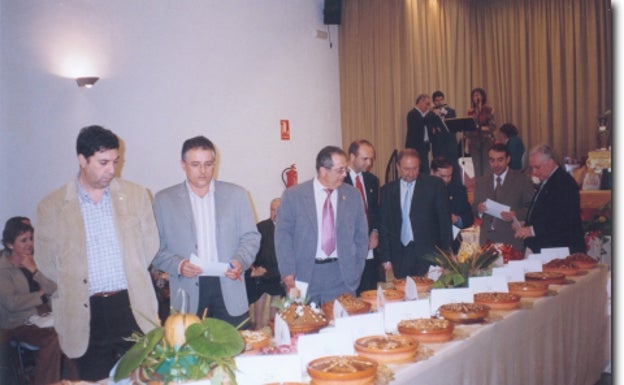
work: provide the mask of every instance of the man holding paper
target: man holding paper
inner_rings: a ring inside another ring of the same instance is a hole
[[[160,236],[160,248],[153,261],[155,267],[169,273],[172,306],[179,311],[185,311],[202,316],[206,310],[208,316],[224,320],[235,326],[248,318],[248,302],[245,283],[241,276],[254,260],[260,245],[260,235],[256,227],[251,205],[246,190],[239,186],[230,183],[214,180],[216,153],[213,143],[202,135],[184,141],[182,149],[181,167],[187,175],[185,181],[156,193],[154,203],[154,211]],[[188,293],[188,309],[182,309],[184,294],[179,293],[179,288]]]
[[[509,168],[511,157],[508,149],[504,144],[498,143],[491,147],[488,153],[489,173],[476,179],[473,206],[474,215],[481,218],[480,233],[480,244],[483,245],[488,241],[507,244],[518,250],[524,251],[523,241],[515,238],[515,232],[512,228],[514,217],[518,220],[524,220],[534,192],[533,186],[528,176]]]

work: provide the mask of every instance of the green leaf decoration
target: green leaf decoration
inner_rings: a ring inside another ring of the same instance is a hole
[[[201,323],[192,325],[188,327],[185,333],[187,343],[197,354],[214,360],[226,357],[231,357],[239,353],[244,349],[245,345],[244,341],[239,331],[227,322],[212,318],[205,318]]]
[[[132,372],[141,365],[141,364],[155,347],[162,339],[164,334],[164,330],[162,327],[158,327],[149,332],[135,343],[124,355],[119,362],[114,375],[114,379],[116,382],[124,378],[129,377]]]

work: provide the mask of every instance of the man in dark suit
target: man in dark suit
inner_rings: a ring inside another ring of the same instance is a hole
[[[420,173],[420,158],[418,152],[413,149],[404,149],[399,152],[397,158],[397,169],[400,179],[387,184],[381,188],[380,223],[380,259],[383,263],[386,270],[393,269],[395,277],[402,278],[409,276],[424,276],[428,271],[430,264],[421,257],[436,250],[436,246],[446,252],[450,251],[452,238],[451,227],[451,216],[448,203],[447,192],[441,179],[427,174]]]
[[[429,175],[429,156],[431,135],[430,131],[436,116],[431,110],[431,98],[426,94],[420,94],[416,99],[415,106],[407,115],[407,131],[405,147],[417,150],[420,158],[420,173],[424,175]]]
[[[369,231],[369,237],[368,252],[365,265],[360,284],[357,290],[358,295],[363,291],[376,289],[379,281],[383,280],[380,273],[380,266],[378,258],[375,254],[375,250],[378,246],[379,236],[378,230],[379,226],[379,181],[377,177],[369,171],[375,158],[375,150],[372,144],[368,141],[363,139],[352,142],[348,148],[349,162],[349,171],[346,176],[344,182],[357,188],[360,192],[367,215]]]
[[[440,178],[444,182],[448,194],[449,204],[451,214],[452,224],[461,229],[466,228],[473,225],[474,219],[469,201],[468,203],[467,191],[464,185],[452,179],[454,167],[449,160],[443,157],[435,157],[431,163],[431,175]]]
[[[327,146],[320,151],[316,159],[317,177],[288,189],[282,195],[275,230],[275,245],[278,264],[282,279],[288,289],[295,287],[295,280],[309,283],[307,295],[310,300],[320,305],[331,300],[344,293],[355,294],[359,285],[367,254],[369,241],[366,215],[359,191],[343,182],[347,172],[347,157],[342,149],[332,146]]]
[[[542,248],[561,247],[568,247],[571,253],[580,252],[586,252],[580,212],[580,195],[578,186],[572,177],[561,167],[556,162],[552,147],[543,144],[535,147],[529,152],[529,167],[533,175],[541,181],[540,186],[530,205],[524,225],[516,230],[515,234],[516,238],[523,239],[526,247],[534,253],[539,253]]]
[[[454,182],[461,183],[461,178],[458,160],[458,155],[456,134],[450,131],[446,125],[444,120],[456,117],[456,111],[448,106],[446,103],[444,92],[438,90],[432,94],[433,104],[432,113],[433,111],[432,122],[430,129],[430,138],[433,158],[442,157],[449,161],[453,168],[453,178]]]
[[[528,176],[518,171],[509,168],[511,157],[508,147],[501,143],[497,143],[488,150],[488,161],[490,172],[476,179],[473,203],[473,210],[475,215],[482,219],[480,229],[480,244],[483,245],[488,241],[510,245],[515,249],[523,251],[524,247],[523,242],[515,238],[515,230],[511,227],[514,215],[519,221],[524,220],[534,192],[532,182]],[[503,219],[493,217],[486,213],[487,207],[485,202],[488,198],[496,202],[509,206],[511,210],[500,213]],[[497,184],[501,185],[497,190]]]

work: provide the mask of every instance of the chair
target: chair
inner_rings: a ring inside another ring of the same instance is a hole
[[[389,183],[393,181],[398,179],[398,172],[396,168],[396,163],[398,152],[396,148],[391,155],[386,166],[385,175],[385,183]]]
[[[22,341],[14,340],[10,340],[10,346],[16,349],[17,358],[18,360],[17,364],[19,383],[24,385],[28,385],[30,381],[28,378],[34,370],[34,365],[25,365],[27,355],[36,353],[40,348]]]

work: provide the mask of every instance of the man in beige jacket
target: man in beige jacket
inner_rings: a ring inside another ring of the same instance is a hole
[[[36,262],[41,271],[58,284],[58,290],[52,297],[52,305],[55,316],[55,328],[59,336],[61,348],[68,357],[75,358],[82,380],[95,381],[108,377],[109,372],[120,357],[133,344],[124,339],[136,331],[146,333],[158,324],[157,301],[148,271],[148,267],[159,246],[159,238],[148,192],[144,187],[114,177],[116,166],[119,161],[119,140],[113,132],[98,125],[82,128],[77,139],[77,156],[80,170],[77,178],[45,197],[38,205],[35,238]]]

